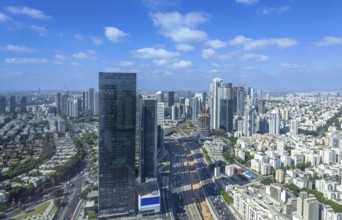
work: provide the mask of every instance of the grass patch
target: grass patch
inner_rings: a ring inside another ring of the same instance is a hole
[[[54,206],[51,210],[49,214],[49,217],[51,217],[57,212],[58,208],[59,207]]]
[[[233,203],[233,198],[226,192],[225,191],[221,191],[221,194],[226,203],[229,205]]]
[[[51,201],[46,201],[48,202],[45,202],[37,206],[32,210],[30,212],[24,213],[14,218],[14,220],[22,220],[28,217],[31,217],[35,215],[43,214],[48,207]]]

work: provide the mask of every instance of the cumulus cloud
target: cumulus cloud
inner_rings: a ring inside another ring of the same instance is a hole
[[[9,44],[7,45],[2,49],[10,52],[23,53],[29,53],[36,52],[39,50],[35,48],[30,48],[23,46]]]
[[[231,45],[242,45],[244,49],[244,50],[248,50],[261,49],[268,46],[276,46],[279,48],[287,48],[298,44],[297,40],[296,39],[288,38],[277,38],[263,39],[259,39],[255,40],[255,39],[248,38],[242,35],[239,35],[234,38],[228,42]]]
[[[123,61],[119,62],[119,65],[123,67],[130,67],[134,65],[134,63],[130,61]]]
[[[47,63],[48,61],[48,59],[44,58],[19,58],[13,57],[15,58],[5,58],[5,63],[12,64],[36,64]]]
[[[196,29],[198,25],[206,22],[209,20],[209,16],[207,14],[199,12],[194,12],[188,13],[183,15],[178,12],[163,13],[159,12],[151,15],[153,23],[156,27],[160,28],[160,33],[166,37],[170,38],[175,42],[180,43],[194,41],[203,41],[207,39],[207,33],[203,31]]]
[[[167,0],[142,0],[143,5],[148,8],[153,10],[157,10],[163,8],[172,6],[176,6],[179,5],[180,1],[181,0],[171,0],[173,1]]]
[[[269,57],[264,55],[258,54],[253,54],[249,53],[247,54],[243,54],[241,58],[243,60],[251,60],[259,62],[264,62],[269,60]]]
[[[234,0],[238,3],[239,3],[247,5],[252,5],[259,2],[257,1],[259,0]]]
[[[180,60],[168,66],[169,68],[176,69],[184,69],[188,68],[192,66],[192,62],[190,61],[188,61]]]
[[[74,39],[81,41],[85,39],[85,38],[82,34],[78,33],[74,34]]]
[[[0,12],[0,22],[4,22],[10,20],[10,19],[11,18],[6,15]]]
[[[93,44],[95,45],[99,45],[103,44],[103,40],[102,39],[97,37],[91,36],[90,39],[91,39]]]
[[[286,70],[294,72],[304,70],[302,69],[306,68],[306,65],[302,64],[294,63],[282,63],[281,66]]]
[[[315,45],[319,47],[326,46],[338,45],[342,45],[342,37],[338,38],[340,37],[329,36],[324,37],[322,40],[321,40],[315,43]]]
[[[28,27],[35,32],[36,32],[40,35],[38,36],[46,36],[47,29],[44,27],[35,25],[32,25]]]
[[[133,55],[138,58],[147,59],[166,59],[175,58],[179,56],[179,53],[175,52],[168,51],[164,49],[160,48],[157,49],[153,48],[142,48],[133,52]]]
[[[224,47],[226,46],[226,42],[216,39],[215,40],[211,40],[206,43],[211,47],[215,49],[219,49]]]
[[[258,14],[265,15],[269,15],[274,14],[279,15],[284,13],[290,10],[292,8],[289,6],[284,6],[276,8],[270,7],[265,7],[261,8],[258,12],[260,13]]]
[[[73,54],[72,57],[78,59],[97,59],[95,58],[97,57],[90,55],[95,53],[93,53],[88,51],[86,52],[81,52]]]
[[[194,47],[188,44],[177,44],[176,47],[177,50],[180,51],[185,52],[190,51],[194,49]]]
[[[8,6],[10,7],[6,7],[6,11],[13,14],[24,15],[34,18],[39,19],[47,19],[51,18],[51,17],[47,15],[42,11],[33,8],[27,7],[18,7]]]
[[[55,54],[54,58],[59,61],[63,61],[67,60],[67,57],[61,54]]]
[[[206,48],[208,49],[203,49],[202,52],[202,57],[205,59],[207,59],[215,56],[216,54],[215,50],[214,50],[211,48]]]
[[[114,43],[118,43],[121,39],[126,37],[130,35],[129,34],[122,31],[115,27],[108,26],[104,28],[105,30],[104,35],[105,33],[106,38],[110,41]]]

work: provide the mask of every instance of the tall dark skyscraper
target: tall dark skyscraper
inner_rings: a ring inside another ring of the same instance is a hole
[[[221,99],[220,102],[220,129],[224,129],[227,132],[232,132],[233,130],[233,100],[231,99]]]
[[[139,111],[141,116],[139,119],[141,136],[140,137],[140,162],[141,160],[140,169],[140,174],[141,182],[144,182],[149,179],[155,179],[157,176],[157,143],[158,139],[157,132],[157,101],[153,99],[142,99]]]
[[[59,114],[61,113],[61,94],[60,93],[56,93],[55,98],[55,104],[57,111],[58,115]]]
[[[87,106],[88,110],[88,115],[89,117],[93,117],[94,115],[94,88],[89,88],[88,95],[88,108]]]
[[[26,96],[22,96],[21,99],[20,112],[22,113],[26,113],[27,111],[27,97]]]
[[[86,107],[86,94],[85,90],[82,94],[82,110],[85,114],[87,110]]]
[[[61,112],[66,115],[67,115],[68,111],[68,93],[65,92],[61,97],[61,101],[60,104],[61,108]]]
[[[10,113],[15,113],[16,111],[16,97],[14,96],[10,96],[9,104],[10,106]]]
[[[106,219],[112,216],[121,216],[135,214],[135,140],[136,118],[136,73],[120,73],[100,72],[99,75],[99,199],[98,206],[100,219]]]
[[[168,94],[168,105],[170,108],[173,104],[174,106],[174,91],[169,91]]]
[[[4,114],[6,109],[6,100],[5,96],[0,96],[0,114]]]

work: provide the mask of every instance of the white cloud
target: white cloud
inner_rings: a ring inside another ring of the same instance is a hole
[[[119,62],[119,65],[123,67],[130,67],[134,65],[134,63],[130,61],[123,61]]]
[[[51,17],[47,15],[44,12],[33,8],[25,7],[18,7],[8,6],[10,7],[6,7],[6,11],[13,14],[25,15],[33,18],[42,19],[48,19]]]
[[[203,41],[207,39],[207,34],[204,32],[199,30],[193,29],[186,27],[180,27],[167,34],[167,36],[171,38],[173,41],[178,42],[184,42],[199,41]]]
[[[67,60],[67,57],[61,54],[56,54],[54,57],[55,59],[59,61],[63,61]]]
[[[74,34],[74,38],[77,40],[81,41],[85,39],[85,38],[82,34],[78,33],[76,34]]]
[[[215,49],[219,49],[224,47],[226,46],[226,42],[216,39],[215,40],[211,40],[206,43],[211,47]]]
[[[81,59],[96,59],[96,57],[88,54],[93,54],[88,52],[90,51],[87,51],[87,54],[86,52],[82,52],[76,53],[72,55],[74,57],[72,58]]]
[[[34,48],[30,48],[23,46],[21,46],[9,44],[7,45],[2,49],[4,50],[12,52],[23,53],[30,53],[38,51],[38,49]]]
[[[103,44],[103,40],[102,39],[97,37],[91,36],[90,39],[91,39],[93,44],[95,45],[99,45]]]
[[[321,40],[315,43],[315,45],[320,47],[324,46],[341,45],[342,45],[342,36],[341,38],[332,36],[327,36],[325,37]]]
[[[80,64],[76,62],[71,62],[70,65],[73,66],[79,66]]]
[[[253,54],[249,53],[247,54],[243,54],[241,58],[243,60],[251,60],[260,62],[264,62],[269,60],[269,57],[268,57],[264,55],[258,54]]]
[[[221,66],[220,65],[220,64],[215,63],[211,63],[211,66],[216,67],[216,68]]]
[[[96,54],[98,53],[94,50],[87,50],[86,52],[89,54]]]
[[[245,37],[246,36],[239,35],[234,38],[228,42],[231,45],[242,45],[244,49],[244,50],[248,50],[261,49],[268,46],[276,46],[279,48],[287,48],[298,44],[297,40],[296,39],[288,38],[279,38],[261,39],[257,39],[257,40]]]
[[[238,3],[239,3],[247,5],[252,5],[259,2],[257,1],[259,0],[234,0]]]
[[[306,68],[306,65],[302,64],[290,63],[282,63],[281,66],[285,69],[289,71],[296,72],[296,71],[300,71],[305,68]]]
[[[195,28],[200,24],[207,22],[209,19],[207,14],[198,12],[194,12],[188,13],[183,15],[178,12],[162,13],[158,12],[151,15],[154,25],[160,28],[160,33],[166,37],[170,38],[174,41],[178,43],[193,41],[203,41],[207,39],[207,32],[202,31]]]
[[[179,5],[180,1],[181,0],[171,0],[173,1],[167,0],[142,0],[142,2],[144,5],[146,7],[150,9],[155,10],[162,8],[168,7],[171,6],[175,6]]]
[[[176,69],[184,69],[188,68],[192,66],[192,62],[190,61],[188,61],[180,60],[168,66],[169,68]]]
[[[265,7],[261,8],[258,12],[260,13],[258,14],[265,15],[269,15],[274,14],[279,15],[284,13],[290,10],[292,8],[289,6],[284,6],[276,8],[269,7]]]
[[[194,49],[194,47],[188,44],[177,44],[176,47],[177,50],[180,51],[185,52],[190,51]]]
[[[210,73],[214,74],[219,73],[219,70],[215,68],[213,68],[209,70],[209,74]]]
[[[206,59],[216,56],[216,52],[211,48],[206,48],[208,49],[203,49],[202,52],[202,56],[205,60]]]
[[[105,30],[105,32],[104,33],[108,40],[109,40],[114,43],[118,43],[122,38],[129,36],[129,34],[122,31],[115,27],[111,27],[109,26],[104,28]]]
[[[29,28],[34,31],[36,32],[41,36],[46,36],[47,29],[46,28],[41,26],[31,25]]]
[[[5,63],[12,64],[35,64],[46,63],[49,61],[45,58],[18,58],[14,57],[16,58],[5,58]]]
[[[0,12],[0,22],[4,22],[10,20],[10,19],[11,18],[6,15]]]
[[[151,48],[141,48],[143,49],[139,49],[133,52],[133,55],[138,58],[147,59],[166,59],[175,58],[179,56],[179,53],[175,52],[168,51],[164,49],[160,48],[159,49]]]

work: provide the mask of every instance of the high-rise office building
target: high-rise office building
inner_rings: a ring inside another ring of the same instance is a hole
[[[22,96],[20,102],[21,102],[20,105],[21,103],[20,108],[20,112],[22,113],[26,113],[27,111],[27,97],[26,96]]]
[[[100,219],[106,219],[112,217],[135,214],[135,150],[136,108],[136,73],[120,73],[100,72],[99,75],[99,169],[99,198],[98,207]]]
[[[61,97],[61,112],[66,115],[68,114],[68,93],[65,92]]]
[[[6,100],[5,96],[0,96],[0,114],[5,114],[6,110]]]
[[[55,98],[55,105],[57,110],[57,114],[60,114],[61,112],[61,94],[60,93],[56,93]]]
[[[211,99],[210,97],[211,103],[210,113],[211,115],[211,127],[214,129],[219,129],[219,105],[220,99],[219,95],[220,93],[220,89],[219,89],[223,80],[220,78],[214,78],[212,83],[211,84]]]
[[[173,106],[175,102],[174,101],[174,91],[169,91],[168,94],[168,106],[171,107]]]
[[[94,88],[89,88],[88,95],[88,115],[89,117],[93,117],[94,115]]]
[[[294,120],[291,120],[290,125],[290,133],[293,135],[298,135],[298,121],[296,119],[292,119]]]
[[[200,104],[200,110],[201,110],[206,107],[206,103],[207,93],[205,92],[196,92],[195,94],[195,98],[196,96],[199,100]]]
[[[84,100],[85,108],[85,112],[84,112],[87,116],[88,114],[88,110],[89,96],[89,91],[85,91],[85,100],[84,98],[85,102]]]
[[[191,117],[192,123],[197,124],[197,116],[200,110],[200,101],[198,97],[193,97],[192,100],[191,106],[192,112]]]
[[[99,115],[99,94],[97,91],[94,96],[94,115],[97,116]]]
[[[84,90],[82,93],[82,112],[85,113],[86,113],[86,93]]]
[[[171,119],[174,120],[179,120],[180,116],[179,117],[180,113],[180,110],[179,105],[172,105],[171,110]]]
[[[141,104],[141,108],[139,111],[141,115],[139,123],[141,128],[140,147],[140,162],[141,160],[140,169],[140,176],[141,182],[144,182],[150,180],[156,179],[157,175],[157,143],[158,139],[157,120],[157,101],[153,99],[143,99]]]
[[[232,132],[233,130],[233,100],[231,99],[220,99],[220,129],[222,129],[226,131],[227,132]]]
[[[265,106],[265,100],[259,100],[258,103],[258,113],[261,114],[265,114],[266,111]]]
[[[198,122],[198,130],[201,135],[205,136],[209,136],[210,130],[210,118],[209,114],[205,111],[203,111],[198,114],[197,124]]]
[[[158,140],[157,145],[158,149],[163,147],[164,137],[164,119],[165,107],[164,102],[157,102],[157,116],[158,134]]]
[[[214,129],[223,129],[228,132],[233,131],[233,112],[232,89],[232,83],[224,83],[221,78],[214,78],[211,87],[211,99],[210,97],[211,105],[210,109],[211,117],[211,127]]]
[[[164,102],[164,93],[161,91],[157,91],[156,94],[156,98],[157,102]]]
[[[251,136],[256,133],[255,119],[256,117],[256,111],[254,107],[255,106],[251,106],[247,105],[245,109],[244,116],[244,135],[249,136]]]
[[[317,199],[312,195],[307,193],[308,192],[300,192],[298,197],[297,200],[297,217],[304,220],[319,220],[319,203]]]
[[[275,110],[270,114],[269,123],[269,134],[278,135],[280,134],[280,119],[279,112],[276,110]]]
[[[235,87],[233,91],[234,98],[236,110],[236,114],[239,116],[243,116],[244,114],[244,110],[245,102],[246,92],[244,88],[245,87]]]
[[[15,113],[16,111],[16,97],[14,96],[10,96],[9,104],[10,108],[10,113]]]

